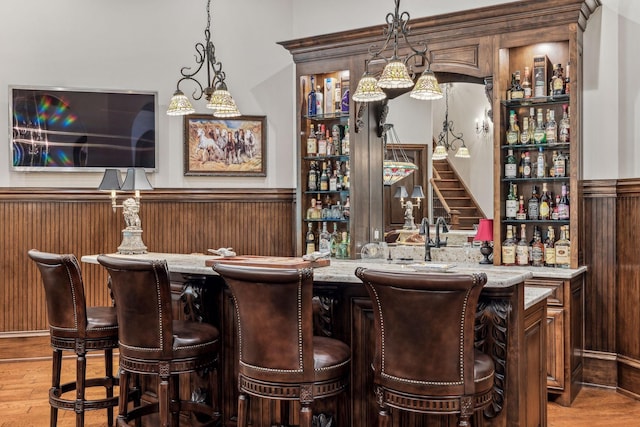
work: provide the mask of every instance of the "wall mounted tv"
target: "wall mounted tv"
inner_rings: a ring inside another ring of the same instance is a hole
[[[146,92],[80,90],[11,86],[10,91],[10,136],[12,169],[18,171],[95,171],[114,168],[142,167],[151,171],[156,170],[158,145],[157,134],[157,93]]]

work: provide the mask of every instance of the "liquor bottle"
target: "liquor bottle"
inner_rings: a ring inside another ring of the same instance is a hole
[[[332,174],[330,178],[329,179],[329,191],[337,191],[337,171],[334,169]]]
[[[558,142],[563,143],[570,143],[570,123],[568,111],[568,105],[564,103],[563,108],[563,116],[561,120],[560,119],[558,134],[559,134],[558,138]]]
[[[336,257],[337,250],[340,243],[340,235],[337,230],[337,225],[335,222],[333,225],[334,227],[330,237],[330,256],[332,257]]]
[[[566,175],[566,163],[565,156],[560,152],[558,152],[554,161],[553,169],[554,171],[554,177],[565,177]]]
[[[538,155],[536,163],[536,178],[545,178],[546,174],[546,161],[542,147],[539,147]]]
[[[545,248],[545,266],[550,267],[555,267],[556,262],[555,257],[555,237],[554,228],[551,226],[548,227],[547,237],[544,244]]]
[[[319,187],[320,191],[328,191],[329,187],[329,178],[328,176],[326,162],[323,162],[322,167],[322,171],[320,177],[320,183]]]
[[[343,190],[343,177],[342,170],[340,166],[340,162],[336,160],[336,191],[340,191]]]
[[[350,92],[348,88],[344,90],[344,92],[341,99],[341,111],[343,114],[349,112],[349,106]]]
[[[509,87],[507,88],[506,93],[506,100],[511,100],[512,98],[512,91],[515,85],[515,73],[512,73],[511,76],[511,83]]]
[[[521,223],[520,239],[516,246],[516,264],[521,266],[524,265],[529,265],[529,246],[526,240],[526,225]]]
[[[531,142],[530,138],[532,134],[530,131],[529,124],[529,118],[524,116],[523,121],[523,125],[522,130],[520,134],[520,143],[523,145],[529,144]]]
[[[525,94],[525,92],[521,84],[521,77],[520,72],[519,70],[514,73],[514,82],[511,88],[511,99],[515,100],[516,99],[523,99]]]
[[[570,216],[570,211],[569,200],[567,196],[567,188],[566,183],[562,183],[561,196],[559,200],[558,207],[558,220],[568,220]]]
[[[317,154],[317,141],[314,128],[314,124],[310,124],[310,128],[309,133],[307,139],[307,155],[310,156],[316,156]]]
[[[334,144],[334,154],[338,156],[342,155],[342,148],[341,129],[339,125],[333,125],[331,129],[331,134]]]
[[[522,151],[520,161],[518,167],[518,177],[523,178],[524,176],[524,171],[525,153],[523,152]]]
[[[530,140],[532,144],[534,140],[533,135],[534,132],[536,127],[536,111],[534,107],[530,107],[529,114],[529,126],[531,134]]]
[[[551,212],[551,219],[554,220],[558,220],[559,218],[559,211],[560,195],[556,195],[555,202],[553,208]]]
[[[542,242],[540,231],[536,228],[534,231],[533,242],[531,247],[531,251],[532,257],[531,265],[537,267],[544,267],[544,256],[545,250],[544,245]]]
[[[527,65],[524,69],[524,75],[522,81],[522,86],[524,93],[524,98],[531,98],[532,96],[532,86],[530,76],[530,70],[528,66]]]
[[[317,191],[318,189],[318,178],[317,163],[314,161],[310,162],[310,163],[308,175],[307,187],[308,191]]]
[[[543,183],[541,200],[540,198],[539,215],[541,220],[550,220],[550,198],[547,187],[547,183]]]
[[[516,193],[517,189],[516,185],[512,183],[509,183],[509,192],[506,199],[505,204],[505,215],[507,219],[515,219],[517,214],[518,206],[518,201]]]
[[[348,258],[349,253],[348,252],[348,234],[345,230],[341,234],[341,238],[338,247],[336,255],[336,259],[337,258],[345,259]]]
[[[516,123],[516,114],[514,110],[511,110],[509,114],[509,128],[506,135],[507,143],[509,145],[514,145],[519,143],[520,137],[520,133]]]
[[[325,126],[326,125],[322,124],[319,126],[318,139],[318,156],[326,156],[327,154],[327,140],[325,134]]]
[[[539,220],[539,201],[537,191],[537,187],[534,185],[532,188],[532,193],[531,197],[528,201],[527,208],[527,218],[530,220]]]
[[[508,153],[505,160],[504,171],[504,176],[509,179],[517,177],[517,166],[515,158],[513,154],[513,149],[508,149]]]
[[[319,234],[318,245],[318,251],[324,254],[330,254],[330,240],[331,236],[327,229],[327,225],[326,221],[322,223],[322,229]]]
[[[564,75],[564,88],[565,94],[569,95],[570,93],[570,61],[568,61],[566,67]]]
[[[560,237],[555,244],[555,266],[562,268],[569,268],[571,260],[571,252],[569,236],[569,225],[565,225],[560,227]]]
[[[348,196],[347,195],[346,200],[342,209],[342,216],[346,219],[348,219],[350,216],[350,196]]]
[[[506,239],[503,241],[501,250],[502,252],[502,265],[512,266],[516,264],[516,243],[513,237],[513,231],[511,225],[507,225],[506,232]]]
[[[525,210],[524,197],[522,194],[519,197],[518,211],[516,214],[516,219],[519,220],[525,220],[527,215]]]
[[[534,132],[534,144],[542,144],[546,143],[546,134],[544,126],[542,110],[540,107],[537,111],[536,126]]]
[[[308,230],[306,234],[306,240],[305,238],[306,248],[306,254],[308,255],[314,252],[315,252],[316,247],[315,246],[315,235],[312,228],[312,223],[308,223]]]
[[[349,132],[349,125],[345,125],[345,132],[344,137],[342,140],[342,155],[348,156],[350,153]]]
[[[309,117],[317,115],[317,101],[315,88],[314,83],[315,85],[315,80],[314,76],[311,76],[310,81],[311,87],[309,92],[307,96],[307,114]]]
[[[564,94],[564,86],[565,82],[563,74],[563,69],[561,64],[558,64],[554,67],[552,81],[551,87],[552,85],[552,95],[555,96]]]
[[[322,86],[318,86],[316,93],[316,115],[321,116],[323,115],[324,111],[324,99],[323,90]]]
[[[530,155],[529,151],[526,151],[524,154],[523,172],[522,177],[525,178],[531,178],[532,176],[532,167]]]
[[[312,197],[310,206],[307,210],[306,217],[306,219],[314,219],[314,217],[316,213],[316,199]]]
[[[349,161],[345,161],[345,169],[343,177],[343,183],[342,187],[345,191],[350,189],[350,166]]]
[[[558,132],[557,123],[555,119],[555,110],[549,110],[549,119],[546,126],[545,130],[546,134],[546,140],[547,144],[552,145],[556,144],[558,139]]]

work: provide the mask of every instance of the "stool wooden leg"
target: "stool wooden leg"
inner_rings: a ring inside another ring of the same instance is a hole
[[[52,356],[52,389],[59,389],[60,387],[61,374],[62,356],[62,351],[54,348]],[[56,427],[57,425],[58,408],[52,405],[50,413],[50,427]]]
[[[301,403],[300,416],[300,427],[312,427],[312,411],[309,403]]]
[[[170,390],[169,409],[171,413],[171,426],[179,427],[180,407],[180,397],[179,386],[180,380],[179,375],[175,375],[170,378],[169,388]]]
[[[120,385],[119,398],[118,418],[120,421],[124,421],[127,419],[128,409],[128,398],[130,387],[129,381],[130,374],[125,370],[120,368],[119,385]],[[122,424],[118,421],[118,425]]]
[[[162,427],[170,427],[170,404],[169,381],[169,375],[161,375],[158,388],[159,412],[160,422]]]
[[[247,427],[247,415],[248,407],[247,396],[241,392],[238,397],[238,414],[237,427]]]
[[[86,360],[85,353],[78,351],[76,361],[76,401],[75,405],[76,419],[76,427],[84,427],[84,403],[85,397],[86,375]]]
[[[385,407],[381,407],[379,411],[378,420],[378,427],[388,427],[391,425],[390,422],[390,416],[388,410],[389,409]]]
[[[110,382],[106,389],[106,397],[109,398],[113,397],[113,354],[112,349],[105,349],[105,375],[107,379],[108,377]],[[113,407],[109,407],[107,410],[108,425],[109,427],[113,426]]]

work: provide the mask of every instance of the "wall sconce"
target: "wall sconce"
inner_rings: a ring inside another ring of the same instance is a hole
[[[492,264],[492,262],[489,258],[493,251],[493,247],[488,243],[493,241],[493,219],[480,219],[478,229],[476,234],[474,240],[483,242],[480,251],[484,258],[480,262],[480,264]]]
[[[481,137],[485,137],[488,135],[489,131],[489,121],[487,117],[487,113],[486,109],[485,109],[483,117],[479,119],[477,118],[475,122],[475,133]]]
[[[122,230],[123,238],[122,242],[118,248],[118,253],[123,254],[142,254],[147,253],[147,249],[142,240],[142,232],[141,221],[138,214],[140,207],[140,191],[153,189],[146,176],[144,168],[128,168],[124,182],[122,182],[119,169],[106,169],[98,189],[102,191],[110,191],[111,206],[115,214],[118,208],[122,208],[126,227]],[[134,192],[134,197],[125,199],[121,205],[117,205],[117,193],[121,191],[124,192]]]
[[[405,209],[404,217],[405,223],[402,228],[408,230],[413,230],[417,228],[414,221],[413,212],[414,205],[419,209],[421,204],[421,201],[425,196],[421,185],[415,185],[412,190],[411,199],[415,199],[415,203],[410,200],[404,201],[409,196],[405,186],[399,186],[394,194],[394,198],[399,198],[400,200],[401,207]]]

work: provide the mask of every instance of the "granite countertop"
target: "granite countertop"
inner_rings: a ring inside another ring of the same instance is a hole
[[[557,278],[559,273],[567,275],[576,271],[547,268],[502,267],[490,265],[470,264],[457,264],[448,271],[462,273],[486,272],[487,276],[487,287],[506,287],[523,282],[531,277],[545,277],[538,274],[547,274]],[[314,280],[321,282],[360,283],[360,279],[355,276],[355,268],[362,267],[392,271],[415,271],[411,264],[390,263],[382,259],[362,260],[338,260],[332,259],[330,266],[314,269]],[[211,259],[213,255],[191,254],[153,253],[134,255],[107,254],[111,256],[138,259],[166,259],[170,272],[210,275],[215,273],[211,267],[205,266],[205,261]],[[525,309],[550,295],[551,291],[545,288],[525,286]],[[97,264],[97,255],[86,255],[81,258],[82,262]],[[430,265],[440,265],[435,262]]]

